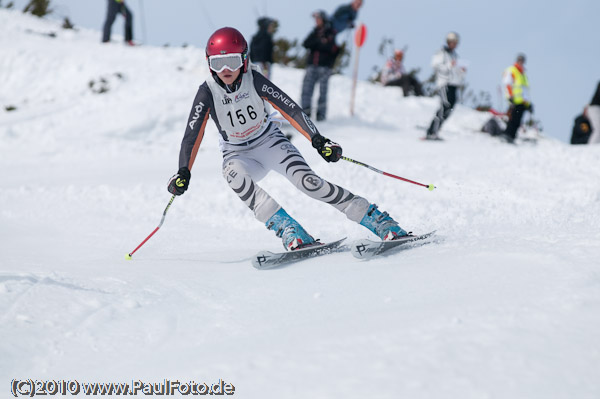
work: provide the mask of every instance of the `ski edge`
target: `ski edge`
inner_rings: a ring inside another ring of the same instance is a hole
[[[399,246],[424,240],[434,235],[437,230],[435,230],[430,232],[412,237],[409,239],[398,241],[390,241],[386,242],[382,241],[376,241],[368,239],[363,239],[352,242],[351,247],[351,253],[355,258],[363,260],[368,260],[387,251],[388,250]],[[386,248],[386,244],[393,244]]]
[[[259,251],[253,258],[251,263],[254,268],[258,270],[266,270],[275,268],[286,265],[306,259],[325,255],[336,252],[336,251],[347,238],[347,236],[338,240],[311,247],[300,249],[296,251],[275,253],[270,251]]]

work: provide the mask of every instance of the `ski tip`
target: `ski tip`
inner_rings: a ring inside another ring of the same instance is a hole
[[[355,258],[360,259],[366,260],[372,258],[377,250],[381,244],[381,242],[372,241],[372,240],[365,239],[363,240],[358,240],[354,241],[351,245],[351,253]]]
[[[258,253],[257,253],[253,259],[252,260],[252,266],[256,269],[261,270],[266,268],[264,265],[269,259],[270,258],[275,255],[275,253],[268,251],[262,251]]]
[[[132,255],[130,254],[126,254],[125,257],[126,260],[132,260]]]

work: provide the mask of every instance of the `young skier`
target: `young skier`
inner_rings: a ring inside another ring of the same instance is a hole
[[[385,212],[380,212],[375,204],[370,204],[367,200],[321,178],[312,171],[298,150],[283,134],[267,112],[266,101],[276,109],[301,133],[311,141],[312,145],[327,162],[336,162],[342,157],[342,147],[322,136],[308,117],[290,97],[261,74],[251,68],[247,59],[247,42],[239,31],[228,26],[214,32],[209,39],[206,48],[207,59],[212,76],[199,87],[190,114],[179,154],[179,171],[169,180],[168,191],[175,195],[181,195],[187,190],[191,175],[190,171],[195,160],[209,116],[213,119],[221,136],[220,145],[223,156],[223,175],[229,185],[245,204],[253,211],[256,218],[283,240],[284,247],[289,251],[316,244],[314,238],[257,184],[271,169],[283,175],[300,191],[313,198],[330,204],[343,213],[351,220],[363,225],[383,240],[391,240],[408,234]]]

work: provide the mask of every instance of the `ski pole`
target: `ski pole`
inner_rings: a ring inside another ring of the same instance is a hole
[[[173,195],[170,200],[163,213],[163,215],[159,224],[152,232],[152,233],[143,240],[131,253],[127,254],[125,258],[128,260],[132,260],[132,255],[151,238],[159,229],[162,225],[165,219],[167,212],[174,200],[176,196],[177,195]]]
[[[436,187],[432,184],[427,185],[408,179],[391,174],[380,170],[373,167],[369,165],[352,159],[344,156],[341,158],[346,161],[351,162],[369,169],[383,175],[401,180],[407,182],[428,188],[429,191],[433,191]]]

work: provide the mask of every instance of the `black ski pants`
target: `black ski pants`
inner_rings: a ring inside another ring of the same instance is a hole
[[[509,120],[506,128],[504,134],[513,140],[516,138],[518,129],[520,127],[523,115],[527,107],[523,104],[518,104],[516,105],[512,105],[509,111]]]
[[[457,98],[457,92],[458,86],[449,85],[448,86],[444,86],[439,89],[439,93],[441,100],[441,106],[434,117],[427,131],[427,135],[437,135],[443,123],[450,115],[456,102]]]
[[[107,0],[108,5],[106,17],[104,25],[102,42],[109,42],[110,40],[112,26],[116,18],[117,14],[122,14],[125,19],[125,41],[129,41],[133,40],[133,17],[130,9],[126,6],[124,2],[119,2],[115,0]]]

